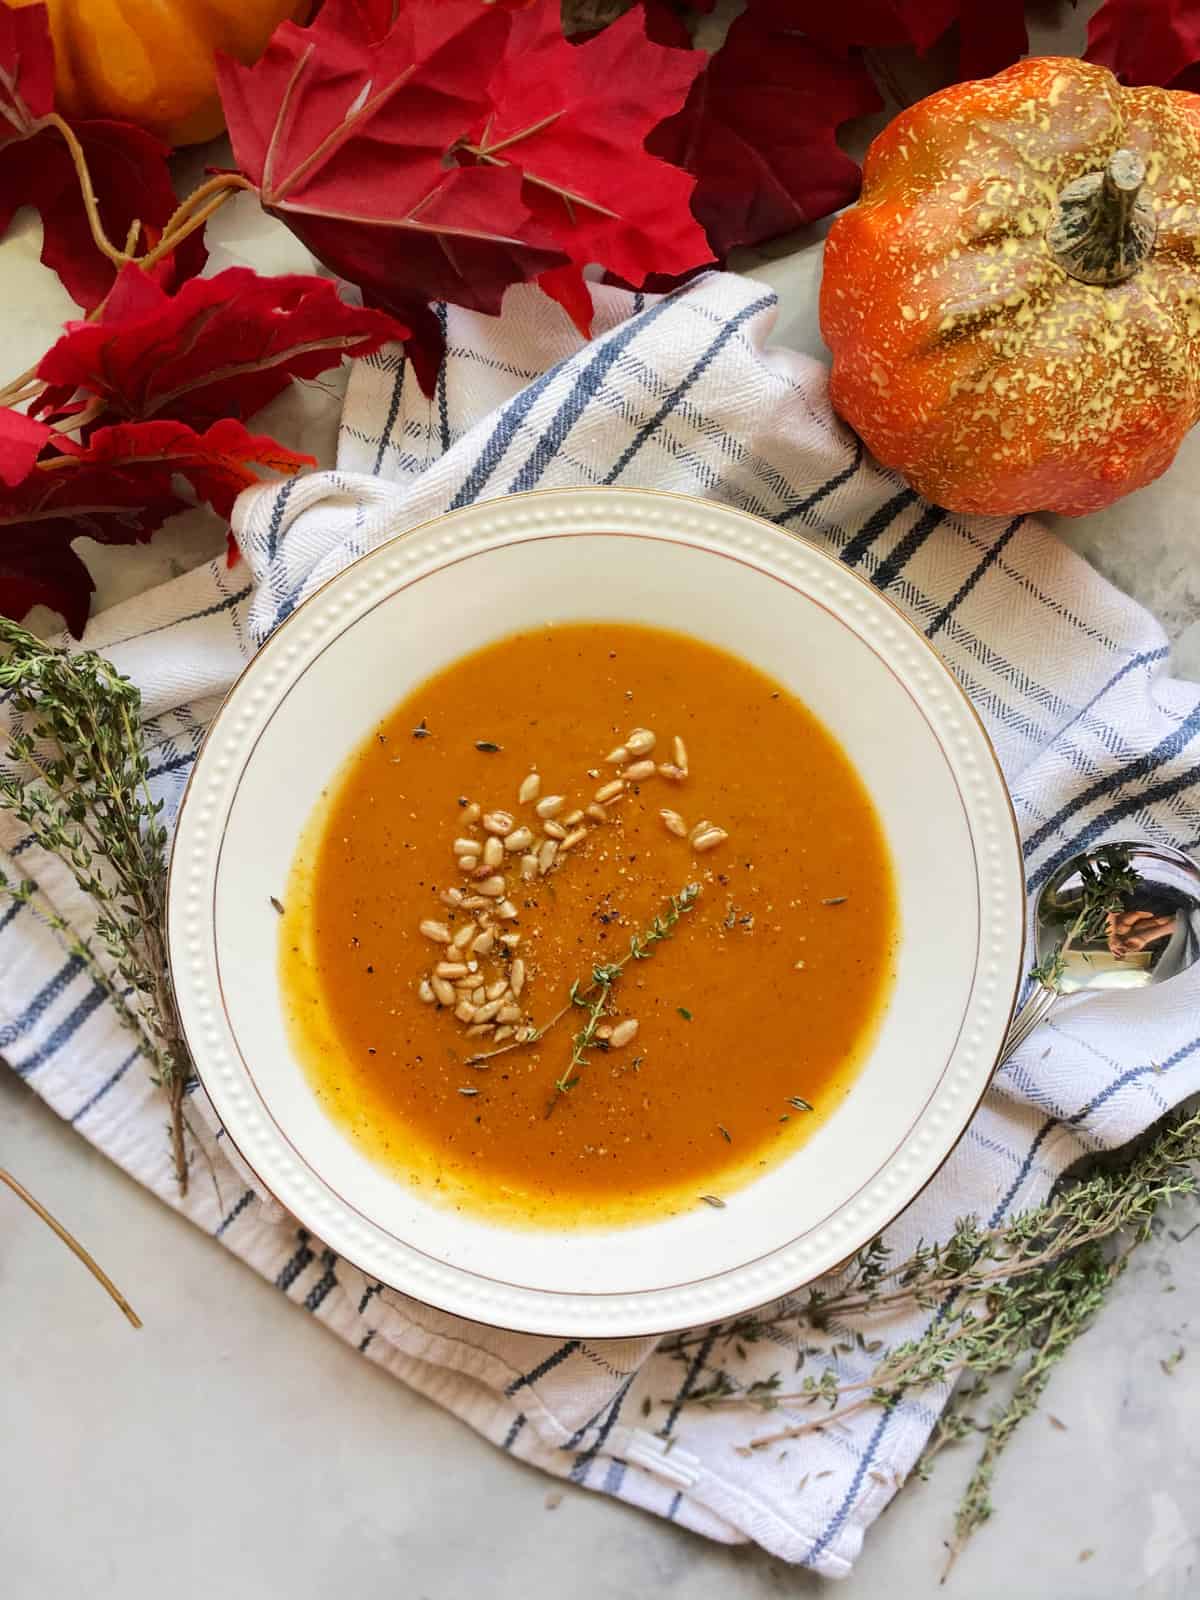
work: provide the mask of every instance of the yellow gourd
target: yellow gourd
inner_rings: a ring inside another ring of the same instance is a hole
[[[261,54],[274,28],[289,15],[301,20],[310,8],[308,0],[130,0],[46,0],[56,55],[56,100],[58,109],[68,116],[112,118],[134,122],[177,146],[215,137],[225,125],[215,85],[215,54],[220,50],[248,64]],[[2,0],[14,10],[43,0]]]

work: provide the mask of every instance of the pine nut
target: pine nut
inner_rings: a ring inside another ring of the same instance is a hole
[[[507,932],[500,935],[500,942],[510,951],[518,946],[521,940],[521,934],[514,932]]]
[[[476,887],[480,895],[495,899],[503,897],[506,891],[506,878],[502,875],[498,874],[489,877],[477,883]]]
[[[450,961],[438,962],[435,968],[435,975],[444,979],[456,979],[466,976],[470,969],[466,963]]]
[[[522,781],[518,793],[518,801],[522,804],[527,804],[536,800],[539,796],[541,784],[541,778],[538,773],[532,772]]]
[[[559,845],[559,854],[564,854],[588,836],[588,829],[581,827],[566,835]]]
[[[521,1011],[520,1007],[510,1003],[501,1005],[496,1014],[497,1020],[502,1023],[509,1024],[519,1021],[521,1017]]]
[[[419,930],[424,937],[438,944],[449,944],[452,938],[446,923],[427,918],[420,923]]]
[[[689,839],[693,841],[701,834],[714,828],[716,825],[708,819],[701,819],[689,830]]]
[[[520,865],[520,875],[523,881],[530,882],[538,875],[538,857],[532,853],[523,856]]]
[[[642,728],[637,728],[630,733],[625,742],[625,747],[631,756],[644,756],[654,749],[656,742],[656,736],[652,731]]]
[[[582,809],[576,809],[563,816],[562,821],[562,825],[569,829],[575,827],[583,820],[584,814]]]
[[[605,764],[616,765],[623,765],[629,758],[630,753],[625,745],[619,745],[609,752],[605,759]]]
[[[496,1042],[500,1042],[512,1036],[514,1032],[513,1026],[502,1026],[495,1029],[494,1038]]]
[[[480,847],[479,840],[462,836],[454,840],[452,848],[455,856],[477,854]]]
[[[488,838],[485,844],[482,856],[482,864],[490,868],[499,867],[503,862],[505,853],[505,846],[502,839],[493,835]]]
[[[437,997],[431,983],[428,979],[422,979],[419,984],[418,989],[418,994],[421,1001],[426,1004],[431,1004],[435,1003]]]
[[[542,876],[549,872],[554,863],[557,854],[558,844],[554,839],[546,839],[541,845],[538,852],[538,863]]]
[[[592,820],[598,822],[603,822],[607,820],[607,815],[603,806],[593,801],[585,808],[585,815]]]
[[[535,808],[538,817],[544,819],[556,816],[565,803],[565,797],[557,794],[546,796],[539,800]]]
[[[524,959],[518,958],[512,962],[510,973],[510,985],[514,997],[519,997],[524,987],[526,971]]]
[[[463,906],[464,900],[463,890],[453,887],[440,891],[439,898],[444,905],[453,908],[459,908]]]
[[[673,740],[673,754],[674,764],[686,775],[689,769],[689,762],[687,748],[682,738],[676,735]]]
[[[474,1021],[479,1022],[485,1022],[493,1020],[501,1009],[502,1003],[500,998],[476,1007],[474,1013]]]
[[[451,942],[452,948],[458,951],[462,951],[470,944],[476,933],[477,924],[473,921],[465,924],[456,932]]]
[[[449,981],[434,974],[430,981],[430,985],[434,992],[435,997],[438,1003],[443,1006],[452,1006],[455,1002],[455,992]]]
[[[506,836],[513,830],[514,820],[511,814],[502,810],[497,810],[485,814],[482,819],[482,826],[487,833],[502,837]]]
[[[609,1040],[610,1048],[618,1049],[630,1043],[639,1030],[639,1021],[634,1018],[627,1018],[619,1023],[614,1027]]]
[[[486,955],[490,953],[493,947],[495,939],[494,931],[489,928],[480,933],[475,939],[471,947],[473,956]]]
[[[487,998],[485,987],[481,984],[473,987],[470,991],[468,997],[474,1005],[478,1006],[483,1005]]]
[[[556,821],[545,821],[543,825],[543,832],[548,838],[560,841],[566,837],[568,831],[566,827]]]
[[[687,826],[682,816],[676,811],[669,809],[662,809],[659,814],[668,831],[677,837],[686,837],[688,832]]]
[[[458,863],[461,871],[469,873],[475,871],[479,864],[479,857],[475,854],[459,856]]]
[[[656,765],[653,760],[643,760],[634,763],[623,769],[621,776],[626,782],[636,782],[645,780],[655,775]]]
[[[595,1037],[599,1040],[607,1042],[611,1039],[613,1028],[611,1024],[604,1023],[599,1025],[595,1030]]]
[[[509,985],[506,979],[499,978],[486,987],[485,997],[487,1001],[501,999],[507,991]]]
[[[511,920],[515,919],[520,915],[517,908],[508,898],[500,901],[496,909],[496,915],[502,920]]]
[[[676,765],[668,763],[659,763],[658,768],[658,774],[672,781],[682,781],[687,775],[685,770]]]
[[[697,853],[704,853],[720,845],[728,839],[728,835],[726,831],[718,827],[713,827],[697,836],[693,836],[691,840],[692,849]]]
[[[528,827],[522,826],[513,831],[504,839],[504,849],[511,853],[527,851],[535,836]]]
[[[468,825],[478,821],[481,815],[481,806],[475,802],[471,802],[460,811],[460,820],[463,824]]]
[[[489,1023],[476,1023],[468,1027],[465,1036],[468,1038],[474,1038],[484,1036],[492,1033],[493,1028],[493,1024]]]
[[[462,1022],[469,1023],[474,1020],[475,1008],[469,1000],[462,1000],[455,1007],[454,1015]]]
[[[624,791],[625,785],[623,779],[615,779],[603,785],[595,792],[594,801],[601,804],[613,799]]]

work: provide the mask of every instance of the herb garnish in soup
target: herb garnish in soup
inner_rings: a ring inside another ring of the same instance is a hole
[[[378,1161],[428,1196],[502,1220],[538,1226],[605,1225],[731,1202],[739,1186],[796,1149],[845,1094],[868,1046],[892,976],[897,919],[888,851],[869,796],[840,746],[799,700],[743,661],[681,633],[597,621],[514,635],[460,660],[416,689],[355,752],[310,824],[294,864],[282,926],[282,972],[292,1034],[316,1092],[332,1117]]]

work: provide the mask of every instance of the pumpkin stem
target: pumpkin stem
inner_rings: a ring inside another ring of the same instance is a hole
[[[1059,195],[1057,213],[1045,237],[1050,254],[1070,275],[1084,283],[1109,286],[1123,282],[1138,271],[1153,249],[1157,229],[1152,201],[1143,188],[1146,177],[1145,161],[1135,150],[1119,149],[1111,156],[1105,169],[1087,174],[1066,186]]]

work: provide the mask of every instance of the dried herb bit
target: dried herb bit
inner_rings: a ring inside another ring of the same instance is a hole
[[[677,1009],[678,1013],[684,1020],[689,1022],[693,1020],[693,1015],[690,1010],[680,1005]]]
[[[475,749],[483,753],[498,753],[503,748],[498,744],[489,740],[476,740],[474,746]]]
[[[275,895],[269,896],[269,903],[276,913],[282,916],[285,914],[285,909],[283,904]]]
[[[732,1143],[732,1137],[728,1129],[722,1124],[719,1123],[716,1125],[719,1132],[726,1142]]]
[[[814,1108],[811,1103],[799,1096],[788,1096],[787,1103],[798,1110],[806,1112],[812,1112]]]
[[[431,731],[427,725],[426,719],[422,718],[418,725],[411,730],[411,737],[415,739],[423,739],[431,736]]]
[[[821,904],[825,906],[830,907],[841,905],[847,902],[849,897],[845,895],[829,897],[821,899]]]
[[[167,834],[161,820],[162,802],[150,797],[148,764],[141,740],[141,697],[137,687],[94,651],[71,653],[49,646],[13,622],[0,618],[0,691],[5,691],[16,729],[0,729],[0,807],[22,822],[39,848],[58,858],[97,913],[92,936],[80,936],[48,903],[31,880],[11,881],[0,873],[0,894],[22,903],[62,938],[69,954],[82,962],[148,1059],[155,1081],[163,1087],[170,1107],[172,1152],[179,1191],[186,1192],[188,1176],[183,1107],[191,1068],[171,996],[163,932]]]
[[[653,1408],[653,1402],[650,1396],[644,1396],[641,1406],[641,1413],[643,1417],[649,1417]]]
[[[479,1094],[478,1088],[471,1086],[460,1086],[457,1091],[461,1096],[468,1097],[473,1097]]]
[[[722,1199],[715,1195],[709,1194],[704,1194],[699,1197],[701,1201],[713,1208],[724,1209],[726,1204]]]

